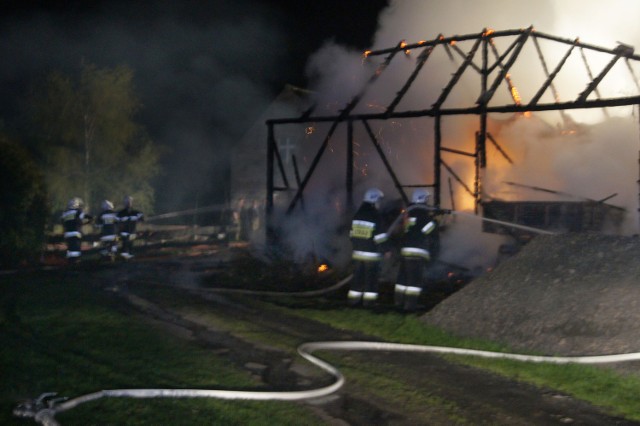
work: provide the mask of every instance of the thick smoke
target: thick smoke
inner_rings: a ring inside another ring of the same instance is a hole
[[[523,116],[491,116],[488,130],[514,160],[513,166],[487,141],[488,166],[484,180],[485,196],[506,199],[562,201],[558,197],[504,184],[511,182],[552,189],[569,200],[584,199],[600,200],[615,194],[607,202],[628,209],[624,233],[637,233],[638,155],[639,134],[637,113],[630,107],[602,110],[574,110],[564,114],[556,112]],[[640,11],[640,4],[634,1],[546,1],[533,2],[514,0],[447,1],[395,0],[381,14],[372,50],[394,47],[402,40],[412,43],[437,37],[480,33],[486,28],[501,30],[533,27],[538,31],[611,49],[619,42],[640,47],[640,33],[633,21]],[[362,53],[328,42],[308,63],[308,73],[320,104],[338,111],[360,91],[384,56],[364,61]],[[373,130],[403,183],[410,184],[432,181],[433,121],[399,120],[385,123],[371,123]],[[480,233],[480,220],[457,217],[444,239],[444,259],[472,267],[493,262],[488,256],[502,242],[502,238]],[[440,47],[430,58],[423,72],[397,110],[429,109],[461,62],[460,56],[454,64]],[[574,53],[561,74],[553,81],[561,100],[569,101],[577,98],[591,80],[590,71],[596,76],[612,57],[585,51],[591,70],[587,70],[579,53]],[[414,68],[415,58],[404,61],[396,59],[371,86],[355,111],[370,112],[389,104]],[[357,195],[369,186],[380,186],[391,198],[398,197],[388,174],[376,158],[364,130],[356,135]],[[528,51],[524,51],[509,74],[526,103],[546,79],[534,47],[529,43]],[[443,141],[445,146],[473,152],[474,134],[479,128],[478,117],[443,118]],[[598,95],[604,98],[637,95],[638,64],[631,73],[622,60],[600,86]],[[479,79],[466,73],[450,96],[446,106],[472,106],[479,95]],[[449,199],[444,181],[442,206],[465,210],[472,208],[472,200],[460,185],[454,182],[455,198]],[[473,160],[448,156],[446,160],[471,188],[473,184]],[[568,45],[540,42],[552,70],[568,49]],[[333,162],[322,174],[329,179],[341,176],[343,164]],[[499,88],[494,104],[510,103],[510,94],[506,87]],[[548,89],[541,102],[554,102]],[[502,52],[509,46],[496,41],[497,48]],[[468,51],[472,45],[459,43],[462,49]]]
[[[0,53],[3,65],[0,74],[3,102],[0,113],[9,125],[19,106],[12,100],[25,95],[30,84],[54,70],[71,75],[77,74],[82,63],[91,63],[101,67],[128,66],[134,70],[136,90],[143,104],[139,119],[156,143],[163,147],[162,174],[156,183],[156,212],[174,211],[223,202],[228,195],[229,149],[254,121],[272,97],[273,75],[288,74],[281,61],[287,54],[281,17],[259,3],[240,0],[229,4],[221,2],[124,2],[114,1],[94,2],[90,8],[81,5],[42,9],[25,9],[4,17],[0,31]]]

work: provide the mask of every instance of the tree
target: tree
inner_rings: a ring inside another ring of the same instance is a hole
[[[0,134],[0,168],[1,172],[0,181],[0,198],[2,205],[0,209],[0,267],[13,267],[24,261],[30,262],[35,261],[42,252],[46,219],[48,215],[47,201],[44,180],[34,160],[24,148],[16,143],[10,141],[4,136]]]
[[[44,170],[53,210],[61,210],[72,196],[80,196],[88,207],[98,205],[102,199],[110,199],[117,205],[125,195],[132,195],[140,209],[151,213],[153,206],[154,192],[150,182],[158,172],[158,151],[142,127],[134,119],[141,106],[133,87],[133,72],[123,65],[112,69],[100,69],[93,65],[84,65],[77,80],[57,72],[51,73],[43,84],[32,93],[29,103],[29,114],[33,124],[34,138]]]

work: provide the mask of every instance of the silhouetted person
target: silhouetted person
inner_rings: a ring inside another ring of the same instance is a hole
[[[108,200],[104,200],[101,205],[102,209],[101,213],[97,217],[94,225],[100,229],[100,240],[102,248],[100,252],[103,257],[113,260],[117,253],[118,249],[118,240],[117,229],[118,217],[114,209],[113,203]]]
[[[83,211],[83,200],[77,197],[73,197],[67,204],[67,209],[63,212],[61,217],[64,233],[64,239],[67,246],[66,257],[71,263],[75,263],[80,260],[81,255],[82,231],[82,226],[91,222],[92,216]]]
[[[119,211],[117,215],[119,232],[122,243],[121,257],[128,260],[133,257],[133,242],[136,238],[136,233],[137,223],[144,220],[144,214],[133,208],[133,197],[129,196],[126,196],[123,201],[124,205],[123,209]]]
[[[416,189],[412,196],[412,202],[404,212],[403,231],[401,239],[401,264],[394,290],[394,303],[397,307],[410,312],[416,310],[419,298],[424,286],[424,272],[431,255],[429,250],[432,244],[431,240],[438,225],[435,219],[434,209],[430,209],[427,205],[430,195],[426,189]]]
[[[348,294],[348,301],[351,306],[356,306],[361,303],[365,306],[374,306],[378,298],[378,281],[381,261],[383,257],[383,244],[387,239],[387,233],[382,229],[381,216],[377,205],[384,195],[379,189],[373,188],[366,191],[363,201],[353,218],[350,234],[352,246],[353,276]]]

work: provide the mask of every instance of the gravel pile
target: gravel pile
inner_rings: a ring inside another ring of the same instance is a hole
[[[538,236],[524,247],[518,254],[499,265],[495,270],[475,280],[421,317],[424,322],[440,327],[459,336],[481,338],[504,343],[514,349],[534,351],[552,355],[592,355],[640,351],[640,238],[589,234],[566,234],[550,236]]]

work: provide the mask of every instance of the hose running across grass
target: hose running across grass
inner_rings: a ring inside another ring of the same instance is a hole
[[[555,357],[506,353],[438,346],[362,341],[320,341],[303,343],[297,349],[297,354],[334,377],[334,382],[330,385],[314,389],[294,391],[254,391],[199,389],[123,389],[103,390],[70,399],[56,398],[56,393],[44,393],[39,398],[19,405],[13,412],[16,417],[33,418],[37,423],[47,426],[58,426],[55,415],[70,410],[82,404],[104,398],[208,398],[230,400],[275,401],[294,401],[305,400],[327,396],[336,392],[344,385],[345,379],[342,373],[332,365],[313,355],[317,351],[377,351],[446,354],[521,361],[525,362],[563,364],[601,364],[640,360],[640,352],[623,354],[592,356]],[[334,290],[349,282],[350,276],[330,288]]]

